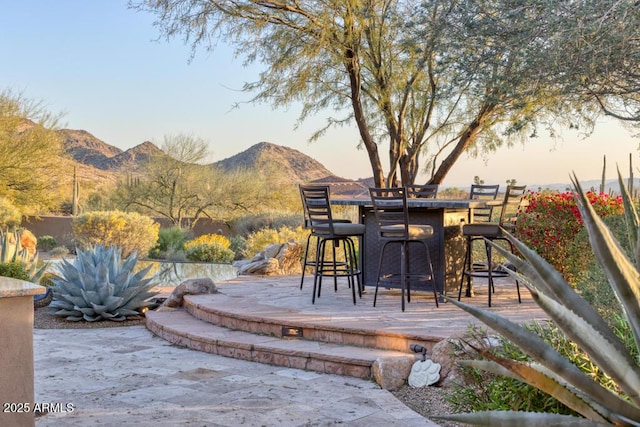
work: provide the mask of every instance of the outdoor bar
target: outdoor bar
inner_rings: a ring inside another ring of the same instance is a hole
[[[427,241],[433,266],[437,291],[443,294],[452,294],[457,293],[460,283],[464,260],[466,239],[462,236],[461,229],[464,224],[470,222],[473,209],[499,205],[501,201],[491,200],[453,199],[436,198],[430,199],[410,198],[408,204],[411,224],[431,225],[435,234]],[[371,200],[363,197],[333,197],[331,203],[337,205],[357,207],[359,220],[367,227],[361,249],[361,263],[363,274],[364,285],[374,287],[376,283],[376,274],[381,247],[378,238],[376,222]],[[397,266],[400,261],[398,253],[390,251],[383,261],[383,268]],[[416,246],[410,254],[411,260],[424,260],[424,249]],[[430,286],[422,282],[411,282],[411,289],[430,291]],[[411,261],[409,265],[423,269],[417,262]],[[381,282],[380,286],[393,287],[393,284]]]

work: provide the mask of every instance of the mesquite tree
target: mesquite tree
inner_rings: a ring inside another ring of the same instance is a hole
[[[475,2],[443,0],[404,1],[398,0],[333,0],[313,1],[277,0],[132,0],[129,6],[157,14],[156,26],[167,39],[181,35],[194,51],[201,46],[212,50],[220,39],[234,46],[237,55],[265,66],[255,82],[246,84],[244,89],[254,94],[254,101],[266,101],[277,107],[297,102],[302,103],[301,121],[313,114],[332,112],[325,127],[311,137],[317,139],[330,127],[355,122],[371,165],[376,186],[413,183],[421,170],[429,171],[430,183],[441,183],[461,154],[487,152],[544,130],[553,133],[558,126],[580,127],[588,132],[602,112],[623,120],[638,121],[638,13],[633,1],[480,0]],[[379,150],[387,142],[388,167],[385,173]]]

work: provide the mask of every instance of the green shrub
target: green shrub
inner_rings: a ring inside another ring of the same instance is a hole
[[[149,256],[155,259],[164,259],[175,258],[177,254],[183,252],[185,243],[189,238],[191,232],[180,227],[175,226],[168,228],[160,228],[158,235],[158,240],[156,246],[150,251]]]
[[[65,256],[69,253],[69,249],[65,246],[57,246],[55,247],[49,251],[49,256],[53,258],[61,258]]]
[[[48,252],[57,246],[58,246],[56,239],[54,237],[47,235],[38,238],[38,240],[37,245],[39,250]]]
[[[295,240],[303,245],[306,241],[309,232],[298,225],[296,228],[287,227],[283,227],[276,229],[269,228],[260,230],[254,233],[250,233],[246,240],[246,247],[244,252],[244,256],[251,257],[265,249],[269,244],[280,244]]]
[[[211,243],[204,243],[193,246],[192,244],[187,248],[185,248],[185,254],[187,259],[191,261],[200,262],[223,263],[229,263],[233,261],[235,255],[232,250],[217,242]]]
[[[124,257],[136,252],[142,257],[146,256],[157,243],[159,230],[159,224],[154,222],[151,218],[137,213],[130,213],[119,211],[106,211],[83,214],[73,220],[73,232],[76,243],[83,249],[93,245],[116,246],[120,248]]]
[[[0,276],[13,278],[22,280],[27,281],[32,281],[25,265],[25,264],[19,261],[14,261],[12,262],[4,262],[0,263]]]
[[[262,213],[246,215],[235,219],[231,225],[234,234],[246,237],[263,229],[278,229],[283,227],[294,228],[303,224],[303,218],[302,213],[280,212],[264,212]]]
[[[576,415],[573,411],[554,398],[536,388],[514,378],[497,375],[463,365],[461,369],[463,382],[453,387],[452,393],[446,397],[456,411],[522,411],[567,414]],[[563,356],[608,389],[615,391],[617,387],[610,377],[604,374],[575,343],[570,340],[554,325],[535,322],[524,326],[540,337]],[[464,342],[470,342],[490,350],[492,354],[513,360],[527,362],[532,360],[517,346],[500,336],[488,337],[485,330],[472,326],[464,338]],[[467,345],[455,344],[456,358],[468,360],[483,360],[482,356]]]
[[[246,250],[247,244],[246,239],[239,235],[231,237],[230,242],[231,243],[229,248],[234,252],[234,259],[242,259]]]

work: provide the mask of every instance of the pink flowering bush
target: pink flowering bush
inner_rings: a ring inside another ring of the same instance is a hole
[[[586,267],[589,257],[584,255],[589,249],[588,241],[576,240],[576,236],[583,226],[583,222],[576,204],[573,192],[546,192],[529,192],[526,196],[528,204],[519,214],[515,235],[518,238],[548,261],[572,283],[579,272]],[[611,196],[605,193],[588,192],[587,196],[590,203],[601,217],[623,214],[622,196]]]

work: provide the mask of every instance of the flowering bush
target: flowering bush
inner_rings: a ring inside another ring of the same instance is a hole
[[[223,247],[227,249],[230,248],[231,243],[229,239],[225,236],[221,234],[205,234],[184,243],[184,249],[188,250],[196,246],[203,245],[211,245],[215,244]]]
[[[562,273],[569,282],[573,283],[575,277],[582,269],[586,261],[582,262],[584,252],[589,248],[588,242],[581,241],[577,243],[575,237],[582,228],[583,222],[576,204],[573,192],[529,192],[526,196],[527,204],[519,214],[515,236],[537,252]],[[604,193],[587,192],[587,196],[589,201],[599,215],[603,217],[623,214],[622,198]]]

